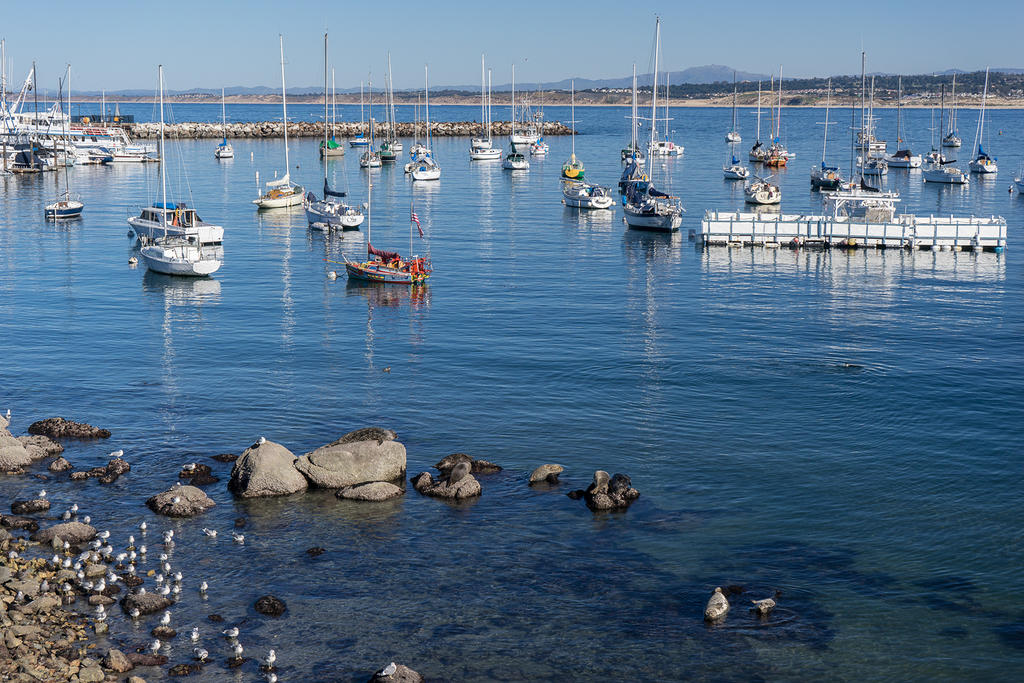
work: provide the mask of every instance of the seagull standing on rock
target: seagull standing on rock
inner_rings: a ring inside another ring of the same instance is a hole
[[[109,454],[109,457],[114,458],[120,458],[124,455],[124,451],[121,449],[114,451]]]
[[[169,610],[165,610],[162,615],[160,619],[160,624],[164,626],[169,626],[171,619],[171,613]]]
[[[195,647],[193,652],[195,659],[201,662],[205,662],[209,655],[208,651],[206,649],[199,647]]]
[[[266,443],[266,439],[264,436],[260,436],[257,441],[258,445],[262,445]]]
[[[390,677],[394,675],[397,671],[397,666],[395,662],[391,662],[390,664],[383,669],[379,674],[383,677]]]
[[[146,532],[147,528],[147,524],[144,520],[139,526],[140,531],[144,534]]]
[[[244,649],[240,643],[236,642],[233,648],[233,652],[236,659],[241,659]]]
[[[44,489],[39,492],[38,497],[40,499],[44,499],[47,495],[47,491]]]
[[[276,661],[276,653],[274,649],[270,649],[264,661],[264,662],[268,667],[272,667]]]

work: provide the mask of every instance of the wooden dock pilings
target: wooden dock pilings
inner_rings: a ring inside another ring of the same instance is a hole
[[[220,122],[184,122],[165,125],[165,135],[174,138],[210,139],[223,137],[232,138],[283,138],[283,126],[280,121],[228,123],[226,129]],[[431,134],[436,137],[475,136],[480,135],[481,127],[479,122],[465,121],[461,122],[431,122]],[[288,133],[290,137],[323,137],[323,122],[288,122]],[[345,139],[361,133],[369,135],[369,123],[339,122],[334,127],[335,139]],[[132,138],[151,139],[159,136],[159,123],[136,123],[125,126]],[[427,136],[424,123],[400,122],[396,124],[396,135],[407,138],[416,135],[416,127],[421,138]],[[571,135],[571,128],[558,122],[544,122],[543,135]],[[496,138],[509,135],[512,130],[510,121],[492,122],[492,136]],[[375,132],[378,137],[383,136],[384,126],[377,122]]]

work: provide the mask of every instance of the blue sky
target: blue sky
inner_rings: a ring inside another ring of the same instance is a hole
[[[15,22],[5,22],[10,87],[21,82],[34,58],[39,66],[40,87],[52,88],[67,61],[73,65],[73,87],[87,90],[154,87],[157,63],[165,64],[167,88],[274,85],[279,83],[277,34],[284,33],[289,86],[310,86],[322,82],[322,34],[326,25],[331,33],[331,55],[339,88],[356,86],[372,68],[375,82],[381,84],[386,52],[391,49],[396,88],[420,86],[424,61],[430,64],[433,85],[473,84],[479,82],[479,54],[485,52],[497,83],[507,83],[512,62],[517,62],[517,81],[552,81],[570,77],[602,78],[628,75],[634,60],[642,72],[649,63],[655,12],[663,17],[663,58],[671,70],[712,63],[760,73],[777,72],[780,63],[788,76],[808,76],[858,72],[861,45],[868,51],[869,71],[923,73],[951,68],[1024,67],[1018,34],[1024,17],[1021,0],[990,0],[985,3],[854,0],[850,2],[765,1],[623,3],[619,1],[482,3],[426,2],[331,2],[316,0],[231,2],[186,0],[166,3],[108,1],[96,4],[52,0],[32,7],[25,17],[32,30],[21,30]]]

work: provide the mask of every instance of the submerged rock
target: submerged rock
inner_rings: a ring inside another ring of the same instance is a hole
[[[427,488],[433,485],[434,481],[432,475],[428,472],[421,472],[421,473],[411,478],[410,481],[412,483],[414,490],[422,493]]]
[[[62,456],[60,456],[53,460],[48,467],[49,471],[54,472],[63,472],[73,468],[72,464]]]
[[[404,494],[404,490],[392,483],[380,481],[381,482],[372,482],[344,488],[337,491],[336,496],[341,499],[365,501],[381,501],[398,497]]]
[[[124,654],[120,650],[114,649],[110,649],[103,661],[103,666],[109,670],[118,673],[124,673],[134,668],[134,666]]]
[[[545,481],[549,483],[558,483],[558,475],[564,471],[563,466],[556,464],[544,464],[537,468],[530,474],[529,483],[533,484]]]
[[[285,613],[287,608],[285,602],[276,597],[271,595],[267,595],[259,598],[254,605],[254,609],[259,613],[268,616],[278,617]]]
[[[716,587],[707,604],[704,613],[704,619],[707,621],[715,621],[725,616],[728,611],[730,606],[728,601],[720,587]]]
[[[93,526],[75,521],[55,525],[38,531],[31,536],[31,540],[41,543],[50,544],[55,536],[73,545],[79,545],[93,539],[96,535],[97,531]]]
[[[294,464],[296,459],[293,453],[282,445],[266,440],[262,445],[258,443],[245,450],[233,466],[228,487],[233,493],[242,497],[257,497],[287,495],[305,490],[308,486],[306,478],[296,469]]]
[[[147,506],[156,513],[173,517],[189,517],[197,515],[213,507],[215,503],[202,490],[192,486],[176,486],[164,492],[151,497],[146,502]]]
[[[51,506],[50,501],[44,498],[29,500],[16,500],[11,505],[11,510],[13,514],[20,515],[33,514],[49,510]]]
[[[28,428],[29,434],[46,436],[52,438],[79,438],[83,439],[108,438],[112,435],[109,430],[95,427],[86,423],[81,423],[67,420],[61,417],[54,417],[32,423]]]
[[[123,609],[126,613],[130,613],[134,609],[138,609],[142,615],[154,613],[168,608],[173,604],[170,599],[157,593],[145,593],[143,594],[130,594],[125,596],[120,603]]]
[[[384,682],[405,683],[422,683],[425,679],[417,672],[406,666],[392,662],[379,670],[369,679],[368,683],[380,683]]]
[[[212,470],[209,465],[198,463],[193,463],[179,472],[179,479],[186,480],[191,486],[204,486],[219,482],[219,478],[212,474]]]
[[[337,442],[323,446],[300,457],[295,462],[295,468],[305,476],[313,486],[325,488],[338,488],[376,481],[392,481],[404,477],[406,462],[406,449],[401,443],[394,441],[365,440]]]

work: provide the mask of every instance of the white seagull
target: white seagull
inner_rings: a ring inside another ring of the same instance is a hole
[[[200,638],[200,633],[198,627],[193,627],[190,637],[193,642],[197,642]]]
[[[217,536],[217,532],[218,531],[207,528],[203,527],[205,528],[202,528],[202,533],[203,533],[209,537],[214,538]]]
[[[171,613],[169,610],[165,610],[160,619],[160,625],[166,626],[170,624],[171,618]]]
[[[195,659],[201,662],[205,662],[209,655],[208,651],[205,649],[200,647],[196,647],[193,651]]]
[[[234,542],[238,544],[243,544],[245,539],[244,534],[239,534],[232,532],[232,537]]]
[[[236,627],[232,627],[222,631],[222,634],[228,638],[237,638],[240,630]]]
[[[381,675],[389,677],[393,675],[397,672],[397,667],[396,663],[392,662],[381,671]]]
[[[121,458],[124,454],[124,450],[120,449],[110,453],[109,456],[113,458]]]

